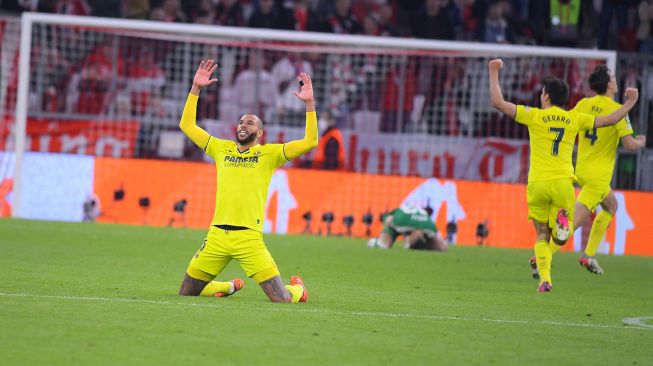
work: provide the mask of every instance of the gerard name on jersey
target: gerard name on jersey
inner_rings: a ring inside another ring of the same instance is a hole
[[[570,124],[570,119],[565,117],[566,116],[558,115],[546,115],[542,117],[542,119],[543,123],[552,122],[561,122],[566,124]]]

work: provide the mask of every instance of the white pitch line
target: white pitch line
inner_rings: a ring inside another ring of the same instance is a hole
[[[0,292],[0,296],[9,297],[19,297],[44,298],[66,300],[93,301],[149,304],[156,305],[169,305],[199,307],[203,307],[234,310],[239,309],[247,309],[259,311],[277,311],[311,313],[327,315],[344,315],[370,317],[382,317],[439,320],[473,321],[512,324],[565,326],[570,327],[599,328],[625,329],[646,330],[653,330],[653,327],[641,322],[630,322],[624,321],[624,325],[619,326],[615,325],[595,324],[571,323],[552,321],[538,321],[480,318],[473,318],[450,316],[443,316],[423,314],[374,312],[354,311],[349,312],[345,311],[335,311],[315,309],[301,309],[296,306],[290,307],[260,307],[244,305],[235,305],[224,303],[214,304],[189,303],[141,299],[121,298],[85,297],[75,296],[45,295],[18,293],[8,293]]]
[[[653,329],[653,323],[647,323],[647,321],[653,321],[653,317],[635,317],[631,318],[627,318],[623,320],[624,324],[627,324],[633,326],[647,328],[649,329]]]

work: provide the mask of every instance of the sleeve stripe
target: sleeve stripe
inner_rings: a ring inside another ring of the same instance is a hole
[[[282,153],[284,157],[287,160],[285,161],[290,161],[290,158],[289,160],[285,153],[285,144],[286,146],[285,142],[282,146]]]
[[[207,141],[206,146],[205,145],[204,149],[205,154],[207,151],[206,151],[208,147],[210,142],[211,137],[209,134],[209,137]]]

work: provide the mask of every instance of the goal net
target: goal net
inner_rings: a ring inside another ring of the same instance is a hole
[[[277,219],[270,227],[277,232],[297,232],[291,221],[311,211],[310,231],[326,230],[320,221],[326,210],[335,213],[334,225],[344,231],[343,216],[355,216],[356,233],[362,233],[361,212],[371,212],[376,228],[378,213],[403,203],[438,206],[434,216],[448,221],[474,217],[473,226],[488,214],[456,210],[455,192],[440,187],[437,193],[418,194],[415,186],[470,181],[525,183],[528,166],[527,130],[490,109],[487,64],[491,58],[503,57],[505,65],[500,78],[506,100],[538,107],[542,78],[551,75],[567,80],[571,89],[570,105],[585,95],[586,78],[598,62],[615,66],[614,52],[307,33],[26,13],[23,17],[20,63],[16,55],[18,44],[15,21],[1,23],[2,57],[0,147],[12,161],[14,185],[12,200],[15,216],[67,219],[84,218],[84,204],[96,197],[101,206],[99,220],[118,222],[206,226],[213,210],[214,172],[206,157],[178,130],[178,123],[196,67],[203,58],[214,58],[219,65],[217,85],[202,90],[197,115],[199,124],[219,138],[234,139],[235,124],[245,112],[257,113],[266,123],[265,142],[280,142],[304,136],[304,105],[293,96],[299,71],[312,75],[321,131],[337,128],[343,155],[336,172],[318,170],[311,154],[287,164],[280,177],[274,177],[269,198],[273,217],[290,215],[290,226]],[[474,200],[488,200],[482,211],[524,199],[499,185],[497,196],[485,197],[486,192],[476,192]],[[332,202],[322,204],[319,198],[310,198],[310,192]],[[289,193],[285,186],[301,185]],[[11,108],[17,95],[16,115]],[[46,198],[55,203],[44,207]]]

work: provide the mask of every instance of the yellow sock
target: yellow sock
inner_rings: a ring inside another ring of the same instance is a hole
[[[556,253],[556,252],[560,250],[561,246],[557,244],[553,241],[553,238],[551,238],[549,242],[549,246],[552,255]]]
[[[590,233],[585,251],[586,255],[591,257],[595,256],[598,247],[602,241],[604,237],[610,222],[612,218],[611,214],[605,210],[600,211],[594,219]]]
[[[551,267],[552,255],[550,247],[548,242],[543,240],[538,240],[535,244],[534,248],[537,265],[540,277],[540,283],[544,282],[548,282],[552,284],[551,275],[550,276]]]
[[[213,296],[218,292],[226,294],[231,290],[231,282],[226,282],[212,281],[207,284],[201,292],[199,296]]]
[[[292,303],[298,303],[300,299],[303,294],[303,287],[300,285],[287,285],[285,286],[292,296]]]

